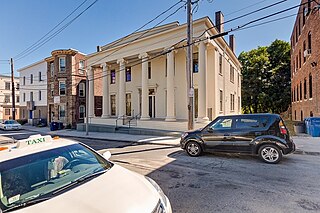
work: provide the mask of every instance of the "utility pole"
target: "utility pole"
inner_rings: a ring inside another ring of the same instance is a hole
[[[10,61],[11,65],[11,76],[12,92],[12,118],[14,121],[16,117],[15,116],[15,92],[14,77],[14,69],[13,60],[12,57]]]
[[[86,137],[89,133],[89,112],[88,108],[89,104],[89,81],[88,74],[87,70],[85,70],[86,74],[86,111],[85,109],[86,116]]]
[[[192,71],[193,60],[192,55],[193,51],[192,44],[193,40],[192,13],[192,0],[187,0],[187,70],[186,68],[187,84],[188,104],[188,130],[190,130],[194,129],[194,104],[193,102],[194,98],[193,77],[193,69]]]

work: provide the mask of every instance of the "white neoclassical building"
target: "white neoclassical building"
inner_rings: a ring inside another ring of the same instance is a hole
[[[184,120],[188,118],[187,101],[188,103],[186,68],[186,48],[178,48],[186,44],[186,25],[175,22],[147,30],[135,33],[103,46],[97,48],[97,52],[88,55],[86,64],[89,80],[89,105],[88,112],[92,122],[98,119],[110,118],[114,117],[140,115],[142,121],[155,118],[167,121]],[[199,39],[204,39],[204,41],[198,42],[193,46],[193,65],[195,118],[197,122],[212,120],[218,115],[237,114],[241,113],[241,78],[240,69],[241,65],[234,52],[234,37],[230,36],[229,45],[222,36],[214,40],[206,39],[223,31],[223,26],[218,22],[223,20],[222,12],[216,12],[216,27],[208,17],[201,18],[193,22],[193,37]],[[102,116],[98,118],[94,115],[94,103],[93,98],[95,93],[94,88],[98,78],[102,78]],[[171,47],[172,52],[162,54]]]

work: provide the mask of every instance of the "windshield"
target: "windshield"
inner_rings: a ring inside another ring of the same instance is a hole
[[[11,209],[26,202],[43,197],[54,194],[53,192],[58,191],[76,180],[89,175],[107,170],[111,168],[112,164],[96,153],[80,144],[75,144],[67,146],[45,151],[3,162],[0,163],[0,201],[1,209],[4,210],[9,208]]]

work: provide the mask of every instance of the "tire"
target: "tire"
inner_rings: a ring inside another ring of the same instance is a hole
[[[199,143],[198,143],[194,141],[191,141],[186,144],[186,148],[185,149],[188,155],[192,157],[196,157],[201,155],[202,153],[202,149]]]
[[[279,163],[282,159],[282,157],[283,155],[281,150],[276,146],[271,144],[267,144],[260,147],[258,152],[259,156],[259,157],[263,162],[271,164],[275,164]]]

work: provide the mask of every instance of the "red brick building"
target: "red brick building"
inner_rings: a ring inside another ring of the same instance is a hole
[[[67,126],[75,127],[77,123],[83,123],[86,112],[86,84],[85,55],[73,49],[65,49],[61,50],[55,50],[51,52],[51,57],[46,58],[47,64],[47,81],[48,91],[47,95],[48,99],[48,121],[51,122],[53,121],[62,122]],[[95,108],[96,115],[101,115],[101,106],[102,98],[101,94],[99,95],[101,84],[97,83],[95,90],[95,98],[96,106],[100,106],[100,110]]]
[[[309,0],[302,0],[300,8],[299,8],[291,37],[291,81],[292,103],[292,120],[302,120],[307,117],[320,116],[320,26],[320,15],[319,6],[315,1]]]

